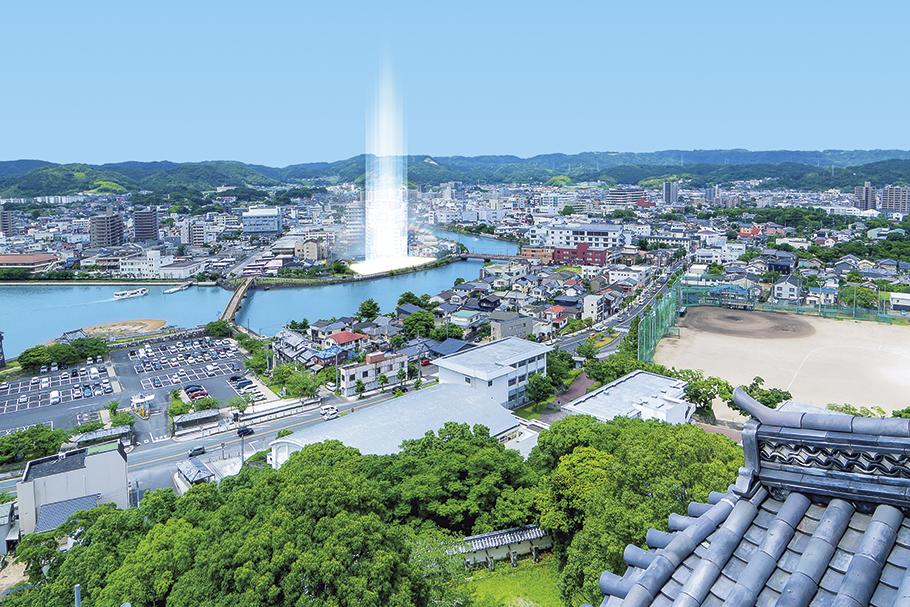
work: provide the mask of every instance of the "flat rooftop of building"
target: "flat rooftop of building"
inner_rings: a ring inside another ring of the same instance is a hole
[[[637,410],[634,405],[646,400],[653,409],[671,405],[662,401],[662,395],[681,399],[686,382],[646,371],[636,370],[563,406],[562,409],[575,413],[590,415],[603,420],[608,420],[617,417],[637,417]]]
[[[161,266],[161,269],[172,269],[189,267],[197,265],[203,262],[203,260],[183,260],[179,261],[175,261],[169,264]]]
[[[272,443],[287,442],[300,447],[328,440],[338,440],[347,445],[358,449],[361,453],[382,455],[397,453],[403,440],[422,438],[427,431],[437,431],[447,422],[485,425],[493,436],[500,435],[518,426],[519,422],[510,412],[493,400],[464,387],[454,384],[439,384],[434,386],[411,392],[397,398],[337,418],[300,429],[289,435]]]
[[[68,472],[84,468],[87,449],[77,449],[55,455],[42,458],[28,462],[22,478],[22,482],[30,482],[40,478]]]
[[[523,360],[551,351],[553,347],[515,337],[509,337],[497,341],[475,347],[471,349],[437,359],[435,362],[439,367],[487,380],[509,373],[513,365]]]
[[[273,216],[278,215],[280,211],[277,207],[261,207],[259,208],[252,208],[247,210],[243,212],[243,216]]]

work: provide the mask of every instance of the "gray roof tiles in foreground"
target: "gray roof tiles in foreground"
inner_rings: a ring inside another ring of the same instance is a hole
[[[773,412],[738,394],[737,403],[754,416],[743,431],[746,463],[736,484],[725,494],[711,493],[707,504],[691,503],[688,516],[672,516],[671,533],[651,529],[647,534],[648,552],[632,546],[624,554],[628,568],[622,577],[606,572],[601,576],[602,606],[744,607],[753,605],[773,607],[910,607],[910,520],[904,516],[910,509],[910,440],[903,433],[900,422],[837,416],[789,407]],[[780,475],[792,468],[808,471],[797,486],[787,485]],[[763,441],[784,441],[786,448],[762,452]],[[879,489],[874,494],[865,489],[870,485]],[[868,431],[885,429],[880,435]]]
[[[429,431],[437,430],[449,421],[473,425],[480,424],[488,428],[493,437],[519,426],[519,422],[511,413],[496,402],[470,389],[453,384],[440,384],[405,394],[376,405],[357,410],[347,415],[300,429],[289,435],[271,443],[287,442],[299,447],[328,440],[338,440],[347,445],[358,449],[361,453],[382,455],[396,453],[402,441],[422,437]]]

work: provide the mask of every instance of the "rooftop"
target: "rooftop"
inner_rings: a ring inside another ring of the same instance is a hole
[[[532,357],[548,353],[553,347],[514,337],[509,337],[504,339],[478,346],[468,350],[440,358],[435,361],[438,366],[450,370],[481,379],[489,380],[507,374],[513,370],[512,365]]]
[[[622,578],[607,571],[599,581],[605,597],[601,606],[651,606],[746,605],[878,607],[910,604],[910,520],[904,515],[910,505],[910,420],[894,418],[865,418],[838,414],[793,402],[771,411],[737,388],[733,400],[753,417],[742,430],[745,463],[736,482],[723,493],[711,493],[707,503],[690,502],[686,516],[671,514],[668,523],[669,533],[652,529],[646,535],[649,551],[630,544],[623,554],[628,567]]]
[[[494,401],[466,388],[453,384],[440,384],[412,392],[377,405],[328,421],[299,429],[289,436],[275,440],[272,444],[286,442],[299,447],[328,440],[338,440],[367,454],[390,454],[397,453],[403,440],[421,438],[427,431],[436,430],[449,421],[474,425],[481,424],[489,428],[492,436],[497,436],[519,425],[518,420],[508,411]]]
[[[641,405],[655,409],[669,408],[677,405],[671,399],[683,399],[686,382],[646,371],[636,370],[561,407],[573,413],[590,415],[602,421],[607,421],[617,417],[641,417],[640,409],[635,405]]]
[[[35,530],[37,533],[54,530],[64,523],[69,517],[78,512],[97,507],[100,494],[93,494],[60,501],[48,503],[41,505],[38,512]]]
[[[22,482],[30,482],[40,478],[77,470],[85,467],[85,461],[87,453],[87,449],[78,449],[30,461],[27,465],[23,475]]]

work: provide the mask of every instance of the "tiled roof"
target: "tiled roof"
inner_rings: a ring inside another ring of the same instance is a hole
[[[99,493],[85,496],[73,498],[56,502],[48,503],[41,505],[38,512],[35,532],[39,533],[56,529],[65,522],[72,515],[78,512],[96,507],[98,505]]]
[[[712,494],[707,504],[691,503],[686,516],[670,515],[667,532],[650,529],[646,539],[651,551],[628,545],[623,557],[629,566],[622,578],[606,571],[599,582],[605,597],[601,606],[707,606],[848,607],[910,605],[910,522],[903,513],[910,507],[910,420],[865,418],[819,412],[769,410],[738,389],[733,400],[753,416],[742,431],[746,461],[735,484],[725,494]]]
[[[339,345],[344,345],[359,340],[368,339],[368,336],[363,334],[350,332],[351,331],[340,331],[329,336],[328,338]]]
[[[459,547],[459,551],[474,551],[488,549],[492,549],[531,540],[543,538],[547,533],[537,525],[527,525],[529,526],[519,527],[485,533],[464,538],[464,543],[463,547]]]

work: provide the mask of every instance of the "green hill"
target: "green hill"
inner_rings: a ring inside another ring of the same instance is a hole
[[[578,154],[548,154],[525,158],[515,156],[437,157],[415,155],[407,157],[409,182],[421,185],[433,185],[448,181],[475,183],[545,183],[549,180],[596,181],[624,184],[657,183],[664,179],[682,177],[691,185],[726,184],[737,180],[764,179],[767,186],[811,190],[852,187],[868,180],[879,186],[891,183],[910,183],[910,151],[892,150],[834,150],[811,152],[787,151],[708,150],[668,151],[648,153],[589,152]],[[0,161],[0,197],[69,194],[85,191],[112,192],[147,190],[162,193],[177,191],[206,191],[221,186],[242,187],[265,186],[314,180],[362,183],[365,175],[366,156],[360,155],[343,160],[272,167],[229,161],[211,161],[188,163],[135,161],[98,165],[76,164],[57,165],[38,160]]]

